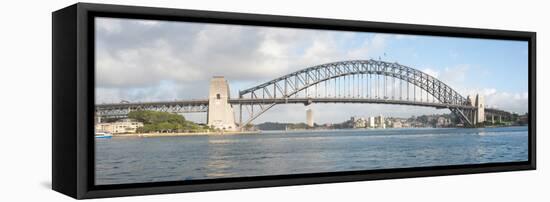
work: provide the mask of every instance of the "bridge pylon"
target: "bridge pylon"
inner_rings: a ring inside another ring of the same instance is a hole
[[[485,114],[485,103],[484,98],[482,95],[476,94],[475,98],[472,96],[468,96],[467,98],[469,105],[473,107],[472,109],[468,110],[467,115],[473,127],[475,127],[477,124],[485,122],[486,119]]]
[[[233,108],[229,102],[230,92],[228,83],[223,76],[216,76],[211,79],[209,91],[209,95],[208,100],[209,100],[207,117],[207,123],[210,127],[226,131],[235,131],[239,129],[235,123]]]

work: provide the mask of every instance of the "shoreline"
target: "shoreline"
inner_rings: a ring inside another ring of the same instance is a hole
[[[268,130],[260,131],[262,130],[254,131],[248,131],[216,132],[198,132],[176,133],[146,133],[124,134],[113,134],[112,138],[113,137],[173,137],[196,136],[212,136],[235,135],[255,135],[265,133],[279,132],[283,131],[292,133],[293,132],[316,131],[320,132],[324,132],[336,130],[371,130],[373,129],[355,128],[351,128],[347,129],[312,129],[306,130],[308,129],[302,130],[299,129],[295,130]],[[497,128],[518,127],[523,127],[521,126],[491,126],[483,128]],[[394,128],[397,129],[446,129],[444,128]],[[385,128],[388,129],[394,129],[392,128]],[[378,129],[381,130],[386,130],[384,129]],[[378,130],[377,128],[373,130]]]
[[[197,132],[175,133],[146,133],[124,134],[113,134],[112,138],[113,137],[168,137],[187,136],[211,136],[232,135],[236,135],[259,134],[263,132],[261,131],[237,131],[229,132],[225,131],[227,132]]]

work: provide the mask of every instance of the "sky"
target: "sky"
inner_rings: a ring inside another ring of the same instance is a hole
[[[464,96],[478,94],[483,95],[487,106],[518,113],[526,113],[528,100],[528,43],[523,41],[497,40],[394,34],[251,26],[108,18],[95,18],[96,103],[118,103],[124,100],[132,102],[165,101],[207,98],[209,80],[214,76],[223,76],[228,80],[232,97],[236,97],[239,91],[305,68],[329,62],[360,59],[380,59],[405,65],[417,69],[433,76],[450,86]],[[315,123],[342,122],[353,116],[371,116],[380,115],[396,117],[409,117],[413,115],[449,113],[449,110],[410,106],[370,104],[314,104],[306,107],[301,104],[288,105],[277,105],[258,118],[253,123],[269,121],[282,122],[305,122],[305,108],[313,108]],[[206,113],[184,114],[187,119],[199,122],[206,122]]]

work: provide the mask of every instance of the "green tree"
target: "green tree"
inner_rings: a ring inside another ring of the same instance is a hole
[[[190,121],[185,120],[183,116],[176,114],[164,112],[142,110],[138,111],[133,111],[128,114],[129,118],[142,122],[145,126],[138,128],[138,132],[144,133],[145,132],[203,132],[211,130],[211,128],[207,126],[203,126]]]

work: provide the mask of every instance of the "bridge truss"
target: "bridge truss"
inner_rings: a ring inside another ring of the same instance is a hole
[[[208,99],[203,100],[189,100],[179,101],[157,102],[130,103],[104,104],[100,104],[96,105],[96,116],[103,117],[126,117],[130,111],[144,110],[148,110],[165,112],[176,113],[183,113],[204,112],[208,112]]]
[[[463,96],[446,84],[426,73],[400,64],[374,60],[351,60],[324,64],[303,69],[280,77],[248,89],[239,92],[239,100],[264,100],[260,102],[239,103],[239,115],[240,125],[246,125],[277,104],[285,103],[281,100],[298,99],[330,99],[334,102],[342,102],[346,100],[363,101],[363,103],[373,103],[404,104],[436,107],[437,108],[448,108],[462,120],[467,125],[473,125],[471,118],[474,112],[473,105]],[[243,111],[247,112],[243,117]]]

